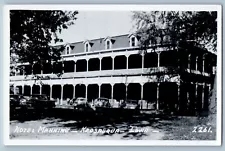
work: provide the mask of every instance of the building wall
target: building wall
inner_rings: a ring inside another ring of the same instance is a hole
[[[35,76],[33,74],[25,75],[25,73],[21,71],[15,75],[10,77],[10,84],[17,88],[19,87],[20,93],[24,94],[24,90],[29,91],[27,94],[39,93],[40,94],[46,94],[53,98],[57,98],[59,104],[63,104],[64,100],[68,98],[78,97],[84,97],[92,99],[98,97],[106,96],[112,99],[145,99],[149,102],[155,103],[155,109],[161,109],[170,108],[174,110],[193,110],[206,108],[208,94],[211,88],[211,82],[213,78],[212,68],[216,66],[214,59],[216,56],[206,51],[199,49],[187,51],[187,52],[180,55],[181,50],[175,47],[171,47],[168,51],[168,47],[160,47],[155,50],[150,48],[147,50],[147,54],[144,55],[139,53],[138,47],[129,47],[129,37],[126,35],[109,38],[114,42],[110,50],[105,50],[104,42],[107,38],[103,38],[87,41],[93,44],[89,52],[82,52],[84,49],[84,42],[68,44],[71,48],[70,54],[64,55],[65,52],[63,52],[61,65],[62,71],[59,75],[53,73],[43,74],[43,70],[35,68],[35,70],[39,70]],[[108,70],[102,70],[103,61],[106,57],[113,67]],[[89,71],[90,67],[97,63],[97,67],[95,71]],[[116,69],[115,67],[122,64],[126,65],[121,69]],[[81,66],[85,66],[84,71],[80,72],[77,70]],[[65,70],[65,68],[69,68],[72,70]],[[34,72],[34,65],[32,72],[27,72],[30,73]],[[139,67],[134,65],[139,63]],[[178,71],[182,67],[182,72]],[[84,63],[80,63],[82,59]],[[120,56],[119,62],[117,61]],[[172,67],[175,71],[171,70]],[[134,66],[130,66],[132,63]],[[65,62],[70,62],[69,64]],[[41,79],[40,81],[37,77]]]

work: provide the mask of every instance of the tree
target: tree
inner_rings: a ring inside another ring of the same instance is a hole
[[[165,46],[169,43],[168,47],[173,46],[178,46],[178,47],[187,42],[191,42],[193,44],[208,50],[216,52],[217,50],[217,12],[213,11],[212,12],[206,11],[153,11],[149,12],[133,12],[133,18],[136,23],[136,28],[137,32],[136,33],[139,38],[140,44],[140,48],[141,53],[145,52],[150,47],[155,48],[159,47],[163,45]],[[176,73],[178,72],[181,74],[184,72],[182,67],[178,68],[171,68],[164,72]],[[166,74],[154,70],[159,70],[156,68],[149,72],[156,74],[159,80],[162,75]],[[210,99],[210,104],[217,104],[215,96],[214,99]],[[211,105],[209,109],[212,114]],[[213,89],[216,89],[215,84]],[[182,59],[179,60],[181,63]],[[211,91],[214,93],[216,91]]]
[[[61,53],[63,49],[62,47],[53,47],[49,45],[53,42],[55,43],[62,42],[63,40],[59,38],[57,33],[61,33],[62,29],[67,29],[71,25],[75,23],[73,22],[77,19],[76,16],[78,13],[77,11],[73,11],[47,10],[10,10],[10,48],[11,62],[28,62],[31,66],[36,62],[42,64],[46,61],[59,61]]]
[[[217,41],[217,12],[199,11],[200,12],[182,11],[152,11],[150,12],[134,12],[133,18],[136,22],[137,33],[140,37],[140,46],[143,48],[150,46],[148,45],[153,45],[169,43],[175,44],[182,41],[194,41],[199,44],[203,47],[210,48],[214,51],[216,51]]]

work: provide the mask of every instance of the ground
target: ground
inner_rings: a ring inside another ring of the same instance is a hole
[[[69,111],[64,111],[56,112],[65,115],[63,116],[59,116],[54,114],[54,116],[36,115],[29,114],[26,118],[23,116],[15,119],[11,119],[10,124],[10,138],[13,139],[93,139],[116,140],[128,140],[132,139],[137,140],[214,140],[216,135],[215,134],[216,131],[214,126],[207,122],[207,118],[191,117],[183,117],[167,116],[159,114],[153,113],[143,113],[136,115],[132,115],[123,117],[113,116],[107,115],[87,118],[86,116],[82,118],[74,118],[73,113]],[[61,128],[61,131],[50,131],[56,129]],[[105,129],[107,133],[103,133]],[[20,132],[18,128],[20,128]],[[62,129],[64,130],[62,133]]]

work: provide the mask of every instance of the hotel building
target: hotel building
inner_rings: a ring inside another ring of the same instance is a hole
[[[47,62],[42,66],[38,64],[31,65],[24,63],[17,64],[24,68],[10,75],[10,86],[13,91],[24,95],[39,94],[47,94],[50,98],[57,99],[59,104],[64,104],[68,98],[81,97],[87,98],[90,101],[99,97],[104,97],[119,100],[145,100],[151,103],[155,103],[155,109],[160,110],[168,107],[173,110],[183,111],[186,110],[208,110],[208,103],[209,93],[214,81],[216,65],[216,54],[210,52],[191,42],[180,45],[163,44],[156,47],[150,47],[143,53],[138,46],[139,37],[134,34],[121,35],[82,41],[58,46],[65,48],[61,55],[62,59],[57,63],[51,62]],[[40,79],[33,75],[40,75]]]

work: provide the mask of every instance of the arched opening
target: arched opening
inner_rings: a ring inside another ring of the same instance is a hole
[[[24,85],[24,96],[30,96],[31,94],[31,87],[28,85]]]
[[[63,90],[63,99],[72,99],[73,97],[74,89],[73,85],[64,85]]]
[[[119,84],[115,84],[113,88],[113,98],[119,101],[120,100],[125,100],[126,98],[126,85],[122,83],[117,83]]]
[[[49,61],[49,64],[47,61],[45,64],[44,62],[43,69],[43,74],[51,74],[52,72],[52,65]]]
[[[17,66],[17,70],[18,72],[17,71],[18,75],[23,75],[24,71],[24,65],[21,65]]]
[[[76,72],[86,72],[87,70],[87,61],[84,59],[80,60],[77,60],[76,65]]]
[[[197,65],[197,70],[201,72],[203,71],[203,56],[198,56]]]
[[[52,88],[52,98],[57,99],[61,99],[61,85],[53,85]]]
[[[191,54],[190,60],[191,58],[190,63],[190,67],[192,70],[196,70],[196,57],[198,57],[194,54]]]
[[[22,94],[22,86],[16,86],[16,90],[15,94]]]
[[[147,102],[156,103],[157,101],[157,83],[156,83],[150,82],[152,83],[145,83],[143,86],[143,99],[149,101]]]
[[[33,85],[32,90],[32,94],[40,94],[40,86],[38,85]]]
[[[139,54],[133,54],[135,55],[130,55],[128,59],[128,67],[129,69],[138,68],[142,68],[142,56]]]
[[[160,83],[159,88],[159,108],[161,109],[165,109],[170,111],[174,111],[178,102],[178,87],[176,83],[170,82],[163,82],[165,83]]]
[[[50,96],[50,89],[51,89],[50,85],[42,85],[42,94],[44,94],[48,96]]]
[[[77,84],[75,87],[75,96],[77,97],[81,97],[85,98],[86,90],[86,86],[83,84]]]
[[[157,66],[158,62],[158,54],[154,52],[152,53],[146,53],[144,57],[144,68],[146,68],[157,67],[158,65]]]
[[[75,64],[74,61],[64,61],[64,72],[66,73],[70,72],[74,72],[74,68]]]
[[[89,59],[88,64],[88,71],[96,71],[100,70],[100,59],[96,58],[91,58],[93,59]]]
[[[26,65],[24,66],[25,68],[24,69],[25,75],[31,75],[32,73],[32,66],[30,65]]]
[[[115,71],[117,69],[126,69],[126,65],[127,57],[123,55],[124,56],[116,56],[114,59],[114,67]]]
[[[101,97],[107,98],[111,98],[111,88],[112,90],[111,84],[102,84],[101,87]]]
[[[110,57],[103,57],[101,61],[102,61],[101,65],[101,67],[102,65],[101,70],[112,70],[112,58]]]
[[[62,62],[54,62],[53,65],[53,73],[62,73],[63,67],[62,66]]]
[[[14,86],[12,85],[10,85],[10,95],[15,94],[14,90]]]
[[[33,74],[41,74],[42,67],[41,66],[39,63],[35,63],[33,66]]]
[[[141,98],[141,85],[138,83],[130,83],[127,88],[127,99],[132,100],[140,100]]]
[[[204,93],[204,97],[203,108],[204,111],[208,111],[209,107],[209,86],[205,85]]]
[[[96,84],[91,84],[89,85],[88,86],[88,96],[87,94],[88,101],[91,101],[99,97],[99,86]]]

